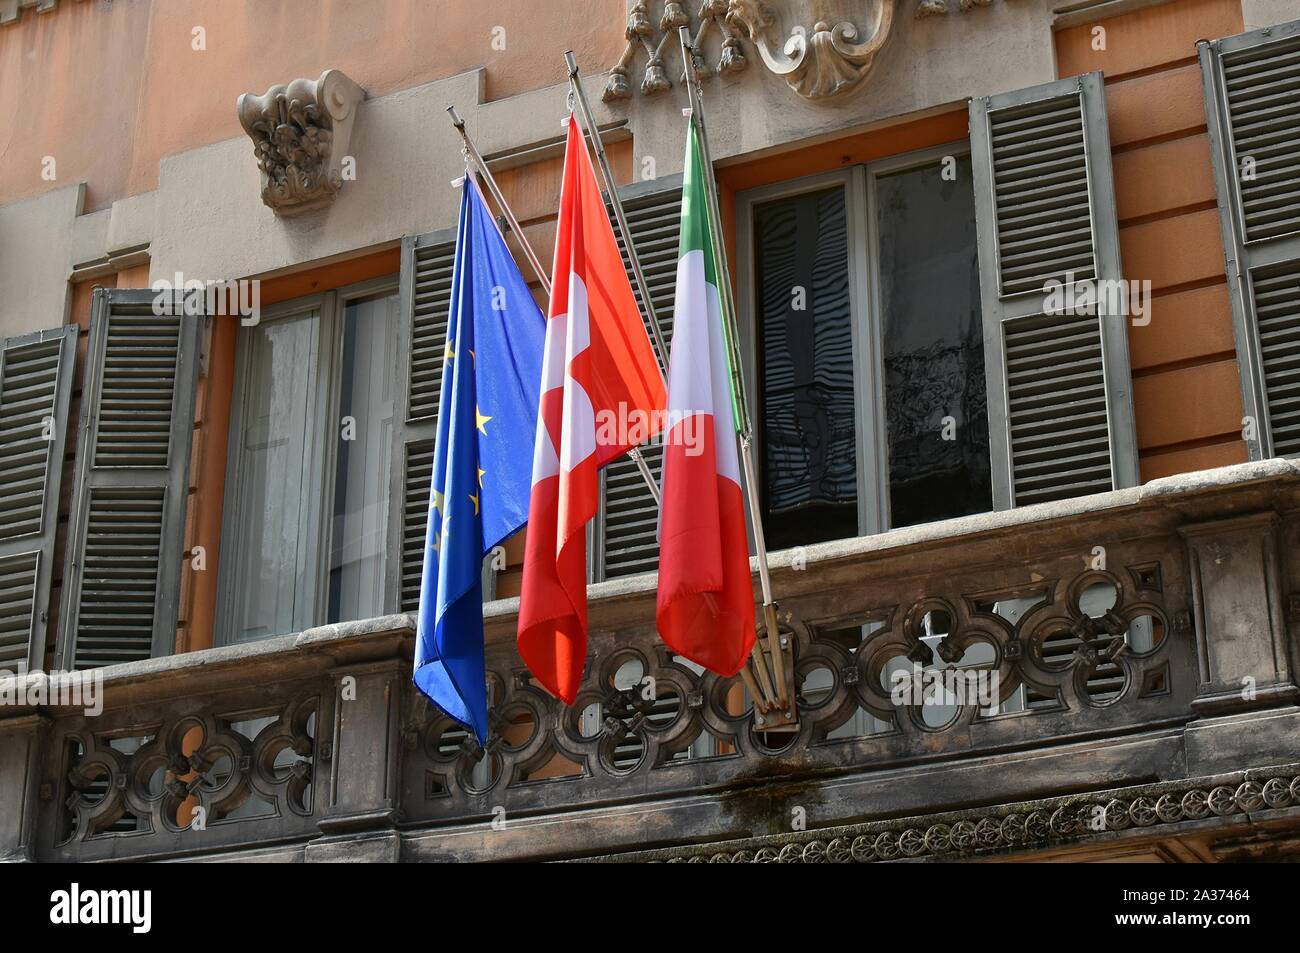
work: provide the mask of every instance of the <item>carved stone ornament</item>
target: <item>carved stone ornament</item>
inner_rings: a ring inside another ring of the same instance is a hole
[[[856,88],[867,76],[890,33],[897,0],[870,0],[870,21],[862,30],[851,21],[818,19],[809,30],[797,24],[781,46],[774,15],[762,0],[730,0],[726,17],[728,24],[754,43],[764,63],[771,72],[784,78],[789,86],[802,97],[814,100],[829,99]]]
[[[674,86],[668,65],[680,61],[678,31],[683,25],[691,29],[695,66],[702,79],[744,71],[750,63],[746,44],[752,44],[764,64],[807,100],[825,101],[859,88],[889,37],[898,4],[911,4],[917,19],[992,5],[993,0],[769,0],[699,0],[694,14],[688,11],[691,3],[680,0],[630,0],[625,30],[626,45],[610,76],[602,98],[607,102],[631,99],[637,87],[643,96],[655,95]],[[632,79],[633,68],[643,52],[647,61],[639,84]],[[684,81],[685,64],[675,74]]]
[[[342,186],[343,169],[358,104],[364,99],[364,90],[341,71],[332,69],[324,71],[317,80],[297,79],[286,85],[276,85],[260,96],[246,93],[238,98],[237,111],[242,126],[254,142],[257,161],[262,174],[262,197],[265,204],[280,215],[294,215],[328,205]]]

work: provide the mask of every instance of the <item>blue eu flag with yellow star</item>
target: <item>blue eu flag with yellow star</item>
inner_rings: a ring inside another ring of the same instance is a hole
[[[482,604],[482,566],[485,555],[526,524],[528,512],[545,327],[545,320],[514,261],[472,175],[467,175],[463,183],[440,399],[418,618],[414,682],[438,708],[473,731],[482,745],[489,734]]]

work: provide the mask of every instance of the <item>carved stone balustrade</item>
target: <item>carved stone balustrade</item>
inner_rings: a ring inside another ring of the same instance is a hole
[[[485,748],[431,707],[409,682],[414,628],[406,615],[314,629],[303,634],[106,669],[102,715],[51,705],[0,705],[0,857],[73,860],[246,855],[269,860],[563,858],[629,854],[667,860],[865,860],[1091,847],[1212,835],[1225,857],[1258,852],[1260,831],[1300,828],[1300,692],[1295,679],[1300,578],[1300,464],[1274,460],[1155,481],[1142,488],[950,521],[775,554],[773,575],[787,637],[795,640],[800,728],[786,735],[756,730],[741,681],[703,673],[669,653],[654,633],[654,576],[632,577],[592,586],[590,661],[576,706],[565,708],[534,684],[513,650],[516,600],[487,606],[493,732]],[[895,704],[893,672],[953,668],[996,676],[997,697],[944,705]]]

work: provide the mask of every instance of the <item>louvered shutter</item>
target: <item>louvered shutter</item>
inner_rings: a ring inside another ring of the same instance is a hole
[[[1246,430],[1250,459],[1300,454],[1300,20],[1199,46],[1202,74],[1240,370],[1245,414],[1257,423]]]
[[[602,503],[596,531],[598,543],[593,576],[600,579],[656,570],[658,565],[657,507],[634,461],[626,455],[606,466],[602,478]],[[675,282],[677,269],[681,205],[681,175],[622,188],[620,195],[666,344],[671,342]],[[661,476],[662,448],[658,442],[641,450],[657,481]],[[620,235],[619,244],[638,303],[642,303]]]
[[[144,290],[96,289],[81,402],[74,499],[70,516],[60,624],[60,665],[82,669],[170,654],[174,649],[178,618],[196,388],[207,318],[201,314],[154,314],[155,293]]]
[[[1095,73],[970,102],[970,124],[980,268],[994,503],[998,510],[1136,485],[1138,478],[1125,316],[1106,312],[1107,294],[1094,314],[1049,313],[1047,282],[1117,281],[1122,278],[1102,74]]]
[[[389,540],[400,540],[401,560],[389,560],[387,588],[389,604],[393,611],[415,612],[418,608],[437,416],[450,303],[455,246],[454,229],[403,240],[400,283],[399,354],[406,356],[400,374],[389,507]]]
[[[71,326],[0,340],[0,495],[0,669],[13,671],[20,662],[32,670],[44,668],[53,557],[77,328]]]

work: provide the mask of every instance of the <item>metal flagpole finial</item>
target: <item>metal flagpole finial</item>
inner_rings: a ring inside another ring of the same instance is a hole
[[[464,121],[453,104],[449,105],[446,110],[462,140],[462,150],[466,157],[467,169],[476,168],[489,193],[519,242],[522,250],[548,297],[551,293],[550,279],[504,197],[486,162],[466,130]]]
[[[569,71],[570,93],[576,102],[577,108],[573,114],[579,123],[579,129],[584,131],[596,154],[597,165],[607,199],[629,260],[644,319],[647,324],[661,377],[667,382],[668,350],[655,307],[619,193],[617,183],[603,143],[603,139],[583,87],[576,60],[571,50],[565,52],[565,61]]]

